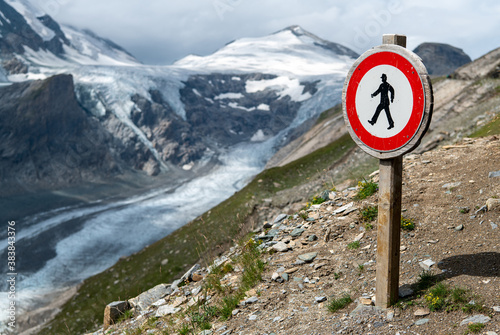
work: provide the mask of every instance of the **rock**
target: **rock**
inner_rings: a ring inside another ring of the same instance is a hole
[[[311,242],[318,240],[318,237],[314,234],[308,236],[308,241]]]
[[[244,307],[245,305],[254,303],[258,301],[258,298],[254,296],[252,297],[251,297],[241,302],[241,303]]]
[[[419,326],[427,323],[431,320],[427,318],[422,318],[424,319],[417,320],[415,323],[415,325]]]
[[[330,192],[328,190],[324,190],[320,195],[321,198],[326,201],[330,199]]]
[[[324,238],[324,242],[329,242],[330,239],[331,229],[332,228],[328,227],[325,234]]]
[[[275,224],[280,223],[288,217],[288,215],[286,214],[282,214],[278,215],[274,220],[273,223]]]
[[[414,293],[413,289],[412,289],[408,286],[404,285],[399,288],[399,297],[404,298],[413,295]]]
[[[304,262],[309,263],[313,261],[317,256],[317,252],[311,252],[309,253],[303,254],[298,256],[298,259]]]
[[[200,269],[201,266],[198,264],[196,264],[182,276],[180,280],[182,281],[180,282],[187,281],[192,281],[192,276],[196,271]]]
[[[288,269],[284,271],[286,274],[291,274],[297,271],[298,270],[300,269],[298,267],[294,267],[289,269]]]
[[[496,210],[500,210],[500,199],[490,198],[486,201],[487,210],[490,211]]]
[[[366,316],[373,315],[375,312],[376,311],[375,306],[369,306],[361,304],[359,304],[349,315],[352,317],[362,316]]]
[[[360,303],[364,305],[371,306],[372,304],[372,300],[369,298],[360,297],[359,300]]]
[[[491,173],[490,171],[488,177],[491,178],[495,178],[500,177],[500,171],[492,171]]]
[[[462,231],[464,228],[463,224],[461,224],[453,229],[456,231]]]
[[[348,204],[341,207],[334,211],[332,212],[335,214],[339,214],[343,212],[352,207],[353,207],[354,203],[355,202],[352,202]]]
[[[198,334],[201,335],[211,335],[212,333],[212,331],[210,330],[203,330],[203,331]]]
[[[359,241],[364,237],[364,232],[363,232],[359,234],[355,237],[354,242]]]
[[[271,279],[274,281],[275,281],[279,278],[281,278],[280,274],[279,274],[276,272],[275,271],[272,275]]]
[[[492,228],[493,229],[497,229],[498,227],[498,225],[492,222],[490,222],[490,224]]]
[[[305,230],[301,228],[297,228],[293,230],[290,234],[290,236],[294,237],[298,237],[302,235],[302,234]]]
[[[289,279],[289,275],[286,273],[282,273],[281,276],[283,279],[283,280],[288,281]]]
[[[272,250],[273,249],[279,252],[285,252],[289,250],[290,248],[286,243],[282,242],[278,242],[278,243],[272,246]]]
[[[187,299],[185,296],[181,296],[176,298],[171,306],[175,308],[176,307],[180,306],[181,305],[188,300]]]
[[[483,323],[483,324],[488,322],[492,319],[490,317],[480,314],[465,318],[460,324],[460,326],[467,325],[473,323]]]
[[[251,321],[256,320],[257,319],[257,315],[253,314],[251,315],[250,315],[248,319]]]
[[[495,332],[493,331],[488,331],[484,334],[489,335],[499,335]]]
[[[168,264],[169,260],[170,259],[165,259],[161,261],[161,265],[164,266],[167,264]]]
[[[134,307],[139,311],[142,311],[147,309],[155,302],[166,296],[171,294],[173,290],[170,285],[164,284],[160,284],[147,291],[142,293],[138,296],[129,300],[130,304]]]
[[[314,265],[314,270],[317,270],[326,265],[328,264],[326,263],[322,263]]]
[[[425,308],[419,308],[414,312],[414,316],[420,317],[422,316],[426,316],[430,314],[430,313],[429,309]]]
[[[232,311],[232,315],[234,316],[236,315],[241,311],[239,309],[235,309]]]
[[[267,221],[263,224],[263,229],[269,229],[271,228],[273,224],[272,224]]]
[[[487,205],[484,205],[475,212],[475,215],[477,215],[482,212],[486,212],[487,210]]]
[[[492,307],[493,311],[495,311],[496,313],[500,313],[500,306],[494,306]]]
[[[430,259],[420,262],[419,263],[419,264],[424,270],[429,271],[431,267],[431,266],[435,264],[435,262]]]
[[[327,297],[325,296],[317,296],[319,297],[315,297],[315,301],[316,303],[320,303],[326,301],[327,299]]]
[[[461,182],[455,182],[451,183],[448,183],[443,185],[442,188],[449,189],[455,188],[461,185]]]
[[[192,281],[197,282],[198,282],[204,279],[203,275],[202,275],[195,273],[192,276]]]
[[[123,315],[125,311],[129,310],[131,307],[128,301],[117,301],[109,304],[105,307],[103,325],[104,329],[106,329],[117,321],[121,315]]]
[[[471,58],[461,49],[452,46],[447,44],[431,42],[426,42],[418,45],[413,51],[415,53],[421,58],[427,69],[429,75],[437,77],[440,76],[446,76],[451,74],[458,68],[472,61]],[[424,164],[425,160],[421,162]]]
[[[182,309],[178,307],[174,307],[171,305],[163,305],[165,306],[160,306],[157,310],[155,314],[155,317],[162,317],[166,315],[174,314],[180,311]]]

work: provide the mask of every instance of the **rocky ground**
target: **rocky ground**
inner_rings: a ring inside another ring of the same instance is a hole
[[[348,183],[337,185],[335,191],[329,193],[329,200],[318,205],[312,205],[306,212],[280,213],[280,208],[266,209],[269,222],[259,222],[254,239],[259,242],[265,267],[261,281],[243,297],[229,319],[212,318],[207,330],[196,329],[191,333],[206,334],[462,334],[476,332],[482,334],[500,334],[500,141],[496,136],[462,142],[418,155],[407,155],[404,159],[403,194],[403,217],[415,223],[414,230],[401,230],[400,296],[404,296],[394,307],[384,310],[374,307],[377,236],[377,221],[367,222],[362,219],[362,212],[377,203],[377,193],[363,200],[355,199],[360,187],[349,187]],[[132,307],[131,318],[93,334],[187,334],[195,323],[189,306],[211,306],[221,299],[213,289],[207,289],[208,269],[196,266],[184,276],[185,281],[162,285],[122,304],[123,309]],[[217,265],[234,264],[221,280],[221,284],[237,289],[243,269],[232,260],[242,252],[241,247],[233,247],[230,251],[217,259]],[[430,294],[440,284],[450,295],[441,309]],[[347,293],[353,302],[332,313],[328,308]],[[451,292],[461,292],[462,301],[451,298]],[[377,182],[377,172],[371,176]]]

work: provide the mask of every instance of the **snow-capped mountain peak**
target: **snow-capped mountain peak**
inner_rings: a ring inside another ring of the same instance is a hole
[[[26,0],[0,0],[0,49],[4,60],[14,57],[28,64],[45,66],[76,65],[136,65],[141,63],[122,48],[110,41],[99,37],[88,30],[80,30],[72,27],[60,25],[40,9]]]
[[[190,55],[176,62],[174,66],[193,69],[226,72],[246,72],[250,71],[267,73],[280,74],[292,73],[296,75],[308,76],[321,75],[328,73],[342,73],[346,71],[345,65],[352,59],[358,57],[356,53],[340,45],[326,41],[308,32],[299,26],[291,26],[268,36],[253,38],[241,38],[228,44],[211,55],[205,56]]]

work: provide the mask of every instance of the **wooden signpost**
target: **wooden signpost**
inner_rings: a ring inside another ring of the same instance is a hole
[[[430,123],[433,106],[433,97],[431,83],[425,67],[417,55],[406,49],[406,35],[383,35],[383,45],[370,49],[359,57],[350,70],[345,82],[342,96],[344,117],[349,132],[354,141],[367,153],[380,159],[379,180],[379,201],[377,233],[376,301],[376,305],[386,309],[398,300],[399,280],[401,203],[402,195],[402,158],[404,154],[410,152],[418,146]]]

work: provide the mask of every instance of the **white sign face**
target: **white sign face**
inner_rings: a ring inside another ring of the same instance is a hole
[[[372,68],[362,78],[357,89],[355,98],[356,110],[360,121],[362,125],[368,132],[377,137],[382,138],[387,138],[395,136],[405,128],[409,121],[412,113],[413,105],[413,94],[410,83],[404,73],[395,67],[388,65],[380,65]]]

